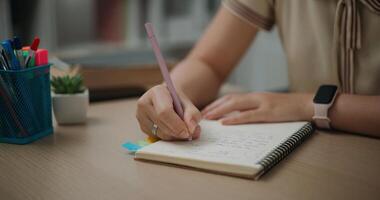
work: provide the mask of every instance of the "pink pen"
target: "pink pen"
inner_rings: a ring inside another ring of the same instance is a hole
[[[182,119],[184,119],[184,113],[181,101],[179,97],[176,92],[174,85],[172,81],[165,61],[160,49],[154,33],[153,27],[151,23],[146,23],[145,26],[148,36],[150,42],[152,46],[154,53],[159,65],[163,78],[167,85],[169,91],[174,103],[174,108],[176,112],[180,117]],[[188,140],[192,140],[191,136]]]
[[[32,58],[34,58],[36,52],[38,48],[40,41],[41,40],[37,37],[35,37],[29,50],[29,54],[25,61],[25,67],[28,67],[29,66],[29,62],[30,62]]]

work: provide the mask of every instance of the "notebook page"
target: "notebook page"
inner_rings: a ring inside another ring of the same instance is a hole
[[[145,153],[163,155],[173,157],[187,158],[187,159],[221,163],[243,166],[253,167],[279,144],[303,127],[307,122],[299,122],[267,124],[256,124],[242,125],[226,126],[222,125],[217,121],[205,121],[200,122],[202,131],[199,139],[188,142],[189,141],[182,141],[172,142],[160,141],[142,148],[138,153]]]

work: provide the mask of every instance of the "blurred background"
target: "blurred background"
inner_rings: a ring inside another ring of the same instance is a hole
[[[92,101],[141,95],[148,88],[160,82],[161,78],[153,53],[147,40],[143,24],[148,21],[153,23],[157,32],[156,35],[166,58],[172,67],[185,56],[199,38],[218,9],[221,5],[221,0],[78,0],[0,0],[0,40],[16,35],[20,36],[25,44],[29,44],[35,36],[39,36],[41,40],[41,47],[48,49],[50,56],[55,56],[70,64],[80,64],[80,70],[84,77],[86,86],[90,89]],[[270,32],[260,32],[256,40],[227,81],[227,85],[240,88],[245,91],[282,91],[287,90],[288,83],[286,62],[276,28]]]

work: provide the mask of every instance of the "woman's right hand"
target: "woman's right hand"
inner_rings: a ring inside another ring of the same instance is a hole
[[[153,137],[157,137],[163,140],[186,140],[190,138],[197,139],[200,135],[201,130],[199,124],[201,118],[201,113],[183,93],[177,90],[183,105],[184,113],[184,120],[182,120],[174,110],[173,101],[169,92],[169,91],[165,85],[161,84],[154,87],[147,91],[138,101],[136,116],[142,131],[148,135]],[[157,124],[158,128],[155,136],[152,132],[153,124]]]

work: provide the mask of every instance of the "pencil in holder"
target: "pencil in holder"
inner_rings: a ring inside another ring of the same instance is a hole
[[[26,144],[53,133],[52,119],[51,102],[50,77],[50,64],[42,66],[34,67],[21,70],[0,70],[0,142],[7,143],[22,144]]]

